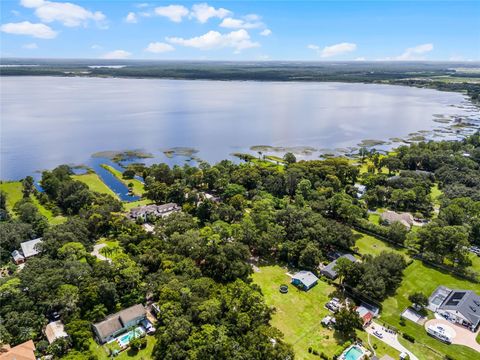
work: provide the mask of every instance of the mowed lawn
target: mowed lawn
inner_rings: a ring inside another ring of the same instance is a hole
[[[118,354],[114,359],[123,360],[143,360],[152,359],[152,354],[156,341],[155,336],[147,336],[147,347],[137,352],[133,352],[133,351],[129,349]],[[100,345],[92,339],[90,345],[90,350],[96,354],[99,360],[104,360],[113,359],[108,354],[107,345]]]
[[[78,175],[74,175],[73,174],[72,179],[80,181],[86,184],[89,188],[91,190],[99,193],[103,193],[111,195],[116,198],[118,198],[118,197],[101,179],[96,173],[88,173],[86,174]]]
[[[375,256],[379,254],[384,251],[391,252],[395,252],[404,255],[407,259],[408,257],[406,249],[399,247],[397,247],[392,244],[385,242],[374,237],[357,231],[353,230],[356,238],[355,246],[360,254],[370,254]]]
[[[21,182],[17,181],[13,181],[11,182],[4,182],[0,183],[0,190],[4,191],[7,195],[6,203],[8,211],[13,215],[13,208],[16,203],[23,198],[22,187]],[[32,202],[37,208],[40,214],[41,214],[47,218],[50,224],[54,225],[62,223],[67,219],[62,216],[54,216],[51,210],[44,207],[38,200],[35,196],[31,195],[30,198]]]
[[[260,267],[260,272],[255,272],[252,276],[255,283],[261,287],[267,305],[275,307],[276,311],[271,320],[271,324],[283,332],[285,341],[293,345],[297,359],[318,359],[318,357],[308,353],[308,348],[311,347],[319,352],[323,352],[331,358],[337,350],[343,348],[337,342],[332,331],[321,326],[321,319],[330,313],[324,306],[329,300],[335,288],[325,282],[321,281],[313,288],[307,292],[302,291],[290,284],[290,277],[286,274],[287,270],[279,266]],[[278,291],[281,284],[288,284],[289,292],[285,295]]]
[[[123,182],[127,187],[129,183],[133,183],[133,193],[136,195],[141,196],[145,192],[144,185],[142,182],[136,179],[131,179],[127,180],[123,178],[122,173],[122,172],[109,165],[103,164],[101,166],[113,174],[116,178],[122,182]]]
[[[408,298],[409,295],[415,292],[422,292],[429,297],[436,287],[442,285],[454,289],[462,289],[473,290],[480,294],[480,285],[467,280],[455,277],[447,272],[442,271],[425,265],[416,259],[404,272],[404,278],[395,296],[386,299],[383,304],[380,321],[384,321],[394,326],[403,332],[413,336],[416,340],[415,345],[400,337],[400,342],[409,349],[422,360],[444,359],[444,355],[449,355],[456,360],[464,360],[479,359],[480,355],[475,351],[464,346],[454,345],[447,345],[440,342],[427,335],[425,328],[406,319],[406,326],[401,326],[399,322],[401,312],[410,305]]]

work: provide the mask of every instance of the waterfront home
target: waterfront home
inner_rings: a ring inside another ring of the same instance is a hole
[[[14,347],[7,345],[0,347],[0,360],[36,360],[35,351],[35,346],[33,340],[29,340]]]
[[[318,279],[312,272],[308,271],[300,271],[293,275],[291,283],[297,287],[303,290],[307,291],[317,284],[318,280]]]
[[[103,344],[112,340],[119,335],[125,332],[130,328],[137,325],[146,318],[146,311],[143,305],[137,304],[114,314],[110,315],[102,321],[92,325],[95,336],[100,344]]]
[[[49,343],[51,344],[56,340],[60,338],[65,338],[69,335],[65,332],[64,328],[64,324],[59,320],[51,322],[50,322],[46,327],[44,331],[46,337]]]
[[[405,226],[408,229],[410,229],[414,222],[414,220],[413,216],[409,213],[397,213],[393,211],[386,211],[382,213],[381,214],[381,221],[389,225],[393,223],[394,222],[398,222]]]
[[[153,204],[136,207],[130,210],[129,217],[135,220],[140,219],[146,221],[148,217],[154,217],[156,218],[165,217],[173,213],[182,210],[176,203],[168,203],[161,205],[155,205]]]
[[[337,272],[335,271],[335,267],[337,262],[339,258],[344,258],[352,262],[354,262],[358,261],[353,255],[349,254],[343,254],[336,259],[331,262],[320,271],[321,274],[332,280],[336,279],[338,276]]]

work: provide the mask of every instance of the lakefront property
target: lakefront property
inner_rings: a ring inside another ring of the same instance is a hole
[[[0,360],[480,360],[480,55],[479,32],[480,6],[473,0],[413,1],[184,1],[0,0]]]

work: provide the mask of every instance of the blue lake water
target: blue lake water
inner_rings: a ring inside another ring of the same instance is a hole
[[[387,139],[393,137],[404,137],[419,130],[429,130],[442,125],[433,121],[435,113],[450,116],[478,116],[478,112],[469,105],[462,94],[397,86],[363,84],[286,82],[235,82],[140,79],[36,77],[2,77],[1,81],[2,91],[0,99],[1,133],[1,179],[18,179],[30,174],[62,164],[83,164],[94,167],[113,189],[121,183],[97,167],[97,160],[91,158],[91,154],[101,151],[114,150],[142,149],[155,155],[154,159],[146,159],[145,163],[162,162],[182,164],[186,157],[167,158],[162,151],[171,147],[191,147],[199,149],[197,156],[212,163],[228,157],[234,152],[248,152],[251,145],[296,146],[312,146],[318,149],[331,149],[355,146],[363,139]],[[318,159],[318,152],[309,156]]]

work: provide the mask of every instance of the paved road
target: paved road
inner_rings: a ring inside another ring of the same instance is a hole
[[[480,332],[474,333],[465,328],[456,325],[444,319],[433,319],[425,322],[425,329],[430,325],[442,325],[446,328],[455,333],[453,338],[452,343],[466,346],[480,352],[480,345],[476,341],[476,336]]]
[[[380,340],[399,351],[407,353],[410,357],[410,360],[418,360],[418,358],[411,352],[402,345],[398,340],[398,335],[382,330],[382,326],[376,323],[372,322],[370,326],[365,329],[370,335],[377,337],[372,332],[377,331],[383,335],[382,339],[378,337],[376,338]]]

